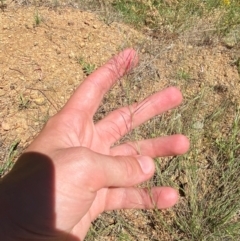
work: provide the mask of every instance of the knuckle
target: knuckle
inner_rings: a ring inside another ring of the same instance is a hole
[[[135,162],[129,158],[126,157],[122,162],[122,164],[124,167],[125,173],[124,171],[125,175],[125,179],[133,179],[133,178],[135,175],[136,171]]]

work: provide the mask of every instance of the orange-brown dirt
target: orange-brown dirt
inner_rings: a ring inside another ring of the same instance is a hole
[[[228,98],[239,105],[240,81],[237,68],[233,63],[239,50],[234,52],[219,43],[207,45],[198,45],[188,40],[178,37],[163,40],[159,37],[143,34],[123,24],[115,22],[108,24],[102,20],[100,16],[95,14],[68,7],[61,8],[22,6],[6,2],[7,7],[0,9],[0,163],[6,161],[9,155],[9,149],[15,141],[19,142],[17,149],[19,155],[40,130],[49,117],[56,113],[86,76],[87,72],[82,63],[89,63],[92,68],[100,66],[113,55],[126,47],[136,47],[142,60],[138,69],[143,70],[139,76],[140,80],[135,77],[133,87],[137,97],[131,100],[136,102],[139,96],[142,98],[151,93],[170,85],[175,85],[185,89],[186,97],[193,96],[204,86],[214,88],[215,94],[209,97],[209,105],[215,108],[221,99]],[[160,240],[161,235],[167,240],[164,232],[147,228],[147,234],[146,229],[147,220],[141,220],[137,212],[130,213],[126,212],[123,216],[128,215],[132,225],[138,223],[139,240],[149,240],[149,234],[152,240]],[[110,96],[109,99],[119,103],[103,103],[109,112],[114,106],[128,103]],[[120,85],[117,85],[112,93],[121,96]],[[103,237],[97,240],[108,240]],[[113,222],[110,218],[109,223]]]

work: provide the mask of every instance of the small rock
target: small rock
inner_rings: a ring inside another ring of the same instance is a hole
[[[22,128],[17,128],[16,131],[19,135],[20,134],[24,132]]]
[[[81,48],[85,46],[85,43],[81,42],[80,45]]]
[[[68,79],[68,83],[69,85],[73,85],[74,83],[73,79],[69,78],[71,79]]]
[[[74,52],[71,51],[68,56],[69,56],[70,59],[74,59],[75,57],[75,56]]]
[[[82,75],[84,74],[77,74],[76,77],[76,81],[78,82],[82,80],[84,76]]]
[[[91,24],[87,21],[84,21],[84,25],[85,24],[89,26]]]
[[[0,89],[0,97],[5,95],[6,93],[6,91],[2,89]]]
[[[68,26],[73,26],[74,24],[74,22],[69,21],[68,24]]]
[[[97,25],[93,25],[93,28],[96,29],[97,29]]]
[[[7,131],[10,130],[10,126],[9,123],[8,123],[5,121],[3,121],[1,125],[3,130]]]
[[[38,98],[38,94],[36,92],[32,92],[30,95],[30,98],[33,100],[37,98]]]
[[[61,50],[60,49],[56,49],[56,52],[58,55],[61,54]]]
[[[25,26],[27,29],[31,29],[33,27],[29,24],[25,24]]]
[[[38,105],[42,105],[45,104],[45,100],[42,96],[41,98],[34,99],[34,103]]]

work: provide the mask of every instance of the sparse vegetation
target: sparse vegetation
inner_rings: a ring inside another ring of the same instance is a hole
[[[42,19],[38,11],[39,10],[36,10],[34,16],[34,22],[35,26],[39,26],[42,21]]]
[[[18,154],[17,148],[20,142],[20,140],[14,140],[6,151],[6,153],[5,158],[3,162],[0,166],[0,178],[11,169],[14,163],[14,160]]]
[[[240,77],[240,57],[239,57],[235,59],[233,63],[236,65],[239,75]]]
[[[166,185],[175,186],[179,191],[181,198],[179,205],[175,207],[173,211],[168,211],[170,218],[157,210],[146,220],[154,220],[153,228],[158,226],[167,233],[166,239],[159,238],[154,240],[233,240],[239,237],[240,233],[239,211],[240,207],[240,180],[238,176],[240,169],[240,129],[239,106],[224,98],[221,103],[213,107],[214,103],[209,103],[209,96],[214,94],[213,89],[203,87],[197,96],[189,96],[188,91],[182,90],[187,99],[184,105],[170,115],[161,115],[148,123],[147,132],[144,128],[140,131],[150,138],[158,136],[179,133],[183,133],[189,137],[191,142],[191,150],[184,156],[156,160],[156,174],[148,185]],[[240,27],[240,6],[238,1],[141,1],[130,1],[118,0],[112,2],[113,8],[121,13],[124,20],[139,29],[147,26],[155,31],[164,31],[181,33],[197,26],[199,22],[209,19],[212,27],[206,26],[203,32],[208,32],[208,38],[220,38],[225,36],[236,26]],[[182,67],[176,73],[175,79],[189,81],[192,75]],[[104,217],[95,224],[93,237],[99,237],[104,226]],[[129,99],[134,99],[135,94],[129,88],[126,92]],[[133,231],[129,231],[130,237],[126,240],[137,240],[133,236],[138,234]],[[116,240],[121,240],[122,233],[115,230]],[[239,61],[235,60],[234,64],[238,67]],[[136,140],[137,134],[129,138]],[[113,219],[119,213],[112,214]],[[123,225],[121,230],[128,229]],[[184,89],[187,84],[182,84]],[[86,240],[94,240],[92,237]],[[144,211],[142,215],[147,215]],[[218,91],[224,93],[226,91]]]
[[[6,7],[7,9],[7,3],[6,5],[5,0],[0,0],[0,8],[3,12],[5,9]]]
[[[125,21],[141,28],[144,24],[145,25],[154,29],[165,29],[172,32],[180,32],[194,25],[199,21],[205,18],[208,19],[211,15],[212,21],[211,31],[222,35],[231,30],[232,27],[240,24],[240,5],[239,1],[235,0],[230,1],[216,0],[203,1],[199,0],[162,1],[158,1],[150,0],[152,1],[138,0],[136,1],[132,0],[128,1],[124,0],[112,0],[112,5],[117,11],[121,12]],[[206,32],[210,30],[206,28]]]
[[[136,211],[130,219],[133,220],[137,219],[141,220],[141,228],[136,227],[126,219],[123,212],[119,211],[104,214],[99,217],[91,228],[86,240],[103,240],[108,235],[118,240],[167,240],[171,241],[182,240],[198,240],[209,241],[238,240],[240,235],[240,136],[240,108],[239,103],[232,99],[227,87],[216,83],[209,85],[203,75],[208,69],[201,68],[194,77],[194,71],[176,64],[177,68],[167,75],[172,77],[166,85],[175,85],[180,87],[185,99],[184,103],[177,109],[159,116],[132,132],[124,140],[138,140],[144,138],[154,138],[160,136],[182,133],[189,137],[191,144],[191,149],[187,154],[177,157],[167,157],[156,159],[156,174],[145,186],[167,185],[172,186],[179,190],[180,198],[179,204],[171,210],[165,211]],[[151,88],[152,83],[161,76],[154,66],[154,62],[148,59],[160,60],[162,56],[155,47],[167,42],[167,46],[163,51],[167,52],[175,43],[175,39],[181,39],[184,45],[203,50],[199,46],[213,47],[217,43],[221,43],[233,56],[232,62],[228,64],[234,66],[240,74],[240,59],[239,55],[240,37],[240,2],[236,0],[210,0],[206,1],[198,0],[163,0],[159,1],[151,0],[100,0],[77,1],[79,8],[90,9],[98,9],[98,12],[108,25],[117,20],[125,22],[152,38],[156,42],[144,43],[138,48],[149,58],[141,60],[141,66],[127,76],[123,82],[119,83],[119,90],[106,96],[103,102],[103,106],[109,109],[97,112],[96,119],[116,107],[134,102],[145,97],[144,89],[150,88],[151,92],[157,91]],[[10,146],[7,156],[0,168],[0,176],[11,168],[12,161],[16,154],[17,141]],[[86,77],[96,69],[95,63],[86,61],[84,57],[77,59]],[[29,100],[21,95],[19,109],[24,111],[29,105]],[[41,22],[41,17],[36,10],[34,22],[37,27]],[[48,111],[46,116],[41,115],[36,122],[46,122],[50,115]],[[167,62],[177,62],[186,56],[180,52],[178,59]],[[54,4],[60,7],[61,3],[55,0]],[[192,61],[199,61],[193,56]],[[145,239],[140,239],[143,234]],[[110,102],[114,104],[109,107]]]
[[[179,79],[183,79],[186,80],[190,79],[190,74],[186,71],[182,69],[179,69],[177,73],[177,76],[175,76]]]
[[[20,94],[19,100],[20,100],[19,106],[19,110],[27,109],[30,103],[30,100],[29,99],[24,97],[23,94]]]
[[[219,106],[211,111],[208,110],[209,106],[203,104],[212,92],[202,92],[197,98],[187,101],[184,106],[174,113],[173,117],[161,120],[164,126],[162,131],[170,126],[174,127],[170,129],[168,134],[182,132],[189,136],[191,143],[191,149],[187,155],[173,158],[166,166],[162,165],[160,160],[155,164],[158,166],[155,181],[156,185],[167,184],[179,188],[182,201],[179,204],[174,211],[174,216],[170,225],[166,226],[162,214],[156,211],[158,218],[156,218],[160,223],[162,227],[165,227],[166,231],[171,233],[175,240],[217,240],[232,239],[239,236],[240,228],[238,213],[240,209],[239,201],[240,195],[240,181],[238,174],[240,170],[239,155],[239,139],[240,127],[239,110],[234,106],[225,101]],[[200,118],[196,116],[202,111],[201,117],[205,125],[200,128],[194,128],[194,124]],[[178,118],[172,118],[176,115],[181,116]]]
[[[87,75],[86,76],[90,75],[96,68],[95,64],[92,64],[85,61],[84,58],[80,57],[79,59],[78,57],[78,61],[79,63],[82,67],[83,72]]]

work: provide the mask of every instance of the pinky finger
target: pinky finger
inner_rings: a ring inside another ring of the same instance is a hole
[[[136,188],[132,187],[130,188],[115,188],[109,189],[106,199],[105,211],[108,211],[118,209],[150,209],[154,208],[163,209],[169,208],[173,206],[177,203],[179,197],[178,192],[174,189],[170,187],[153,187],[152,189],[142,188]]]

